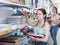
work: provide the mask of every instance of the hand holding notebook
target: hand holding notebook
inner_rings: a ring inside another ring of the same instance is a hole
[[[32,36],[36,38],[43,38],[45,36],[41,35],[31,34],[29,35]]]

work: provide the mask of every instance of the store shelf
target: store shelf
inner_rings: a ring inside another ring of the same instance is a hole
[[[10,33],[13,34],[11,33],[18,29],[16,25],[8,24],[0,24],[0,38],[3,37],[8,37],[5,35],[9,35]]]
[[[6,30],[4,34],[0,35],[0,38],[8,37],[9,36],[13,34],[11,33],[13,33],[17,30],[13,30],[13,31],[8,32],[10,33],[7,32],[6,34]]]
[[[22,18],[22,16],[10,16],[7,18]]]
[[[0,36],[2,36],[13,31],[12,29],[10,29],[0,32]]]
[[[7,17],[8,19],[7,22],[9,24],[9,23],[14,23],[14,24],[17,24],[17,26],[20,29],[26,26],[26,23],[23,23],[24,21],[26,21],[26,20],[24,16],[9,16],[9,17]],[[20,23],[21,23],[21,24]],[[23,23],[23,24],[22,23]]]
[[[20,4],[14,3],[7,1],[5,1],[1,0],[0,3],[0,5],[4,6],[13,7],[19,7],[30,8],[29,6]]]

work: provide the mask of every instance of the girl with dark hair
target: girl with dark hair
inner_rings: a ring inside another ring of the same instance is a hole
[[[26,17],[27,18],[27,23],[30,25],[34,28],[34,34],[39,35],[43,38],[36,38],[36,37],[31,36],[31,33],[28,33],[28,35],[30,36],[31,39],[35,40],[35,42],[34,45],[48,45],[49,34],[50,35],[50,25],[46,22],[46,12],[45,9],[42,8],[37,10],[37,14],[36,16],[38,21],[35,22],[31,22],[31,20],[29,20],[29,18]],[[43,36],[43,37],[42,36]]]

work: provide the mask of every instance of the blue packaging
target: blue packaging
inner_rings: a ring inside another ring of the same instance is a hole
[[[21,14],[21,11],[20,10],[16,10],[16,14],[19,15]]]

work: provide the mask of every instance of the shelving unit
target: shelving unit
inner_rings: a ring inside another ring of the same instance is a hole
[[[20,29],[27,25],[23,21],[26,21],[26,20],[24,16],[9,16],[9,17],[7,17],[8,20],[7,21],[8,23],[14,23],[18,25],[18,27]],[[25,24],[19,24],[23,22]],[[11,19],[12,19],[12,20]],[[21,22],[22,21],[22,22]]]
[[[9,18],[22,18],[22,16],[8,16],[10,17],[6,17]]]
[[[17,29],[18,29],[17,25],[7,24],[0,24],[0,39],[3,35],[3,37],[8,37],[5,35],[7,35],[13,32]]]
[[[15,7],[19,7],[30,8],[30,6],[20,4],[14,3],[7,1],[5,1],[1,0],[0,3],[1,6],[13,7],[14,8]]]
[[[4,32],[1,36],[0,34],[0,38],[8,37],[9,36],[14,32],[17,30],[13,30],[9,32],[5,31]],[[1,31],[0,33],[1,35]],[[9,30],[8,29],[8,31],[9,31]],[[6,32],[7,32],[7,33],[6,34]]]
[[[21,7],[25,8],[30,9],[30,6],[20,4],[16,3],[14,3],[7,1],[0,0],[0,7],[3,7],[1,6],[5,7],[9,7],[16,8],[21,8],[19,7],[23,8]],[[17,23],[17,27],[19,28],[14,28],[10,30],[11,31],[7,30],[0,32],[0,38],[7,37],[13,33],[14,32],[16,31],[14,30],[13,29],[16,29],[24,27],[24,25],[18,25]],[[21,16],[8,16],[10,17],[6,17],[9,18],[21,18]]]

